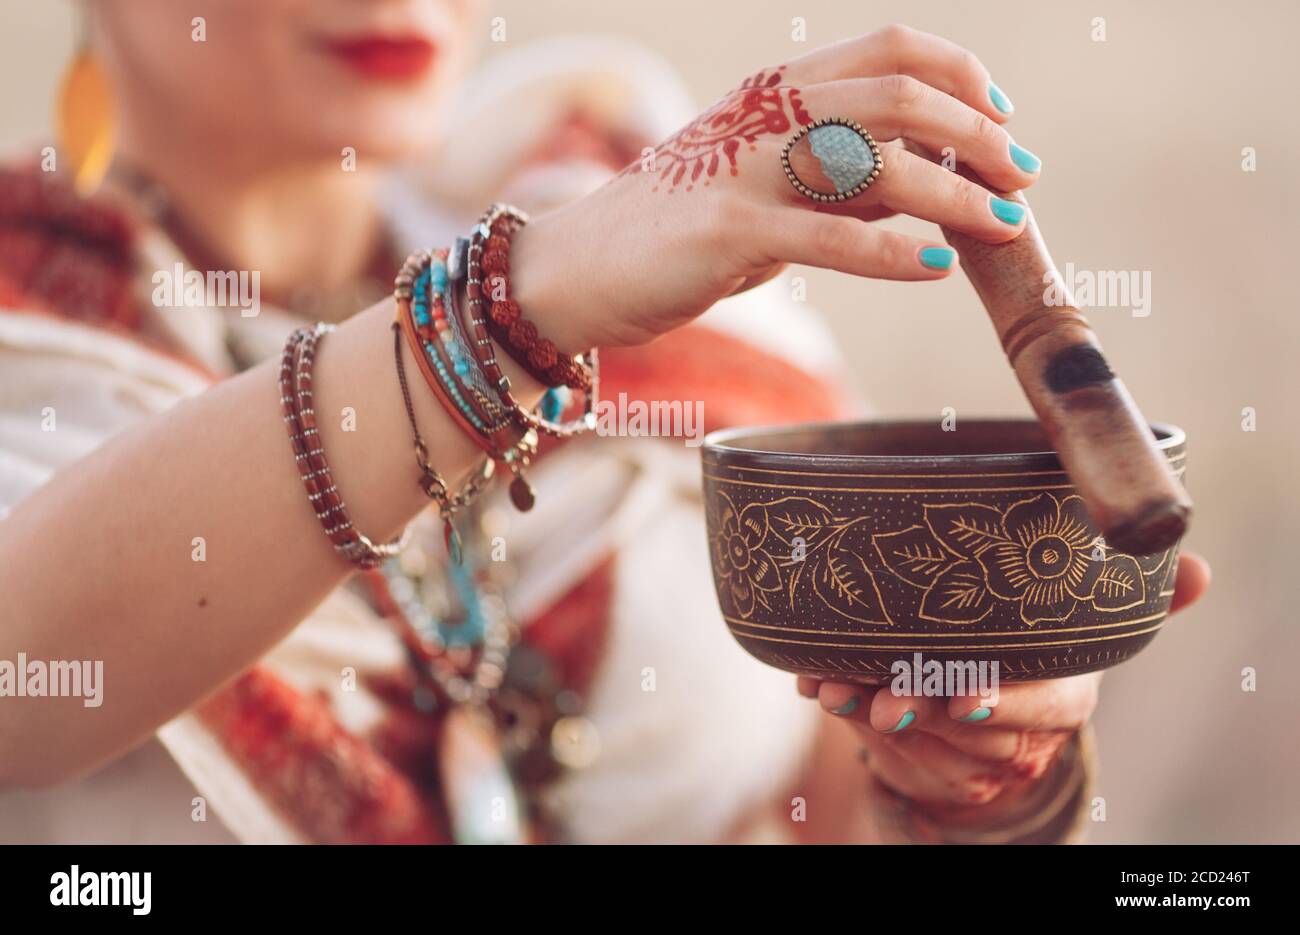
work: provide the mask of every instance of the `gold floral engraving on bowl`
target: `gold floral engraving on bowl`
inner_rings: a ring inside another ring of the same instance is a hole
[[[1037,492],[1001,508],[979,503],[921,503],[921,520],[892,531],[873,533],[864,517],[842,517],[812,496],[787,496],[738,507],[727,491],[717,490],[710,524],[712,560],[725,615],[747,623],[759,611],[772,612],[778,600],[796,612],[799,594],[853,623],[889,626],[910,615],[888,607],[868,557],[878,556],[880,568],[922,593],[917,618],[951,626],[968,626],[985,620],[999,604],[1012,608],[1025,628],[1068,622],[1081,605],[1108,616],[1143,606],[1151,596],[1146,579],[1166,570],[1154,590],[1166,598],[1172,586],[1175,549],[1138,558],[1111,550],[1087,516],[1080,496]],[[1077,629],[1105,629],[1119,624],[1095,623]]]
[[[865,543],[860,520],[835,516],[828,507],[808,497],[785,497],[772,501],[751,503],[739,511],[729,494],[719,491],[721,506],[715,521],[711,552],[720,593],[726,594],[736,615],[746,619],[759,607],[770,610],[778,595],[784,594],[791,609],[795,609],[796,594],[801,582],[810,586],[824,607],[857,623],[892,625],[873,575],[863,558],[862,548]]]

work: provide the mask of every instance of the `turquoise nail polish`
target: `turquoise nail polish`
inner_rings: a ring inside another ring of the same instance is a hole
[[[990,717],[992,713],[991,708],[981,706],[976,708],[960,719],[964,723],[974,723],[983,721]]]
[[[900,719],[896,726],[890,730],[885,732],[890,734],[900,732],[907,728],[915,719],[915,713],[908,709]]]
[[[1016,202],[991,196],[990,203],[990,208],[995,217],[1010,225],[1017,225],[1023,220],[1025,213],[1024,206]]]
[[[921,264],[929,268],[945,270],[950,268],[956,256],[954,249],[943,247],[924,247],[919,252],[919,257]]]
[[[855,695],[838,707],[830,710],[835,714],[841,716],[847,716],[852,714],[859,707],[859,698]]]
[[[988,90],[990,100],[998,111],[1004,114],[1011,114],[1014,110],[1014,106],[1008,96],[994,83],[990,82]]]
[[[1013,161],[1023,171],[1034,173],[1038,172],[1041,167],[1041,161],[1035,154],[1013,142],[1010,146],[1010,154]]]

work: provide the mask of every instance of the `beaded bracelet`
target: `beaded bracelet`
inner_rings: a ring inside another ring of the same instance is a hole
[[[396,321],[411,348],[424,379],[453,420],[494,460],[506,464],[514,476],[509,491],[512,502],[519,511],[528,511],[535,504],[535,495],[524,474],[537,450],[538,436],[536,430],[516,419],[511,404],[499,396],[480,372],[477,381],[472,372],[480,367],[475,356],[462,349],[453,353],[454,333],[443,302],[434,303],[431,299],[417,320],[415,300],[430,285],[438,286],[437,295],[450,296],[443,277],[430,271],[426,280],[426,267],[433,267],[434,256],[426,251],[417,251],[408,258],[395,280]],[[491,398],[484,396],[483,409],[476,405],[479,397],[470,389],[479,381]],[[499,423],[486,415],[493,405],[501,415]],[[454,534],[444,529],[450,543]]]
[[[437,308],[428,311],[423,324],[417,321],[415,302],[417,289],[424,289],[423,278],[433,256],[426,251],[417,251],[408,258],[395,281],[396,318],[411,348],[423,377],[436,397],[455,423],[496,461],[521,442],[524,432],[508,418],[499,423],[486,423],[481,412],[472,407],[455,376],[455,365],[450,369],[438,349],[444,342],[443,334],[452,337],[444,310]],[[433,325],[431,334],[429,322],[441,323]]]
[[[499,206],[494,206],[484,216],[468,241],[459,238],[449,266],[449,275],[454,284],[462,274],[466,277],[467,310],[465,323],[475,358],[500,398],[518,424],[556,437],[567,438],[593,429],[596,423],[594,408],[598,397],[599,377],[598,355],[594,347],[583,355],[590,363],[588,388],[584,390],[584,412],[568,423],[557,422],[562,406],[543,404],[543,412],[540,416],[528,411],[512,394],[510,380],[503,372],[495,356],[492,338],[484,316],[480,256],[491,229],[490,225]],[[456,258],[463,253],[464,261]],[[557,394],[550,394],[553,401]]]
[[[291,333],[285,343],[279,377],[282,411],[297,465],[311,505],[327,536],[337,552],[361,568],[373,568],[399,552],[405,543],[405,537],[390,543],[377,545],[353,526],[342,497],[332,479],[315,419],[312,386],[312,372],[316,346],[323,335],[334,328],[321,322],[314,330],[300,328]]]
[[[439,252],[439,263],[433,269],[431,288],[436,289],[432,299],[443,308],[452,338],[443,340],[456,361],[453,371],[461,380],[464,389],[491,417],[492,421],[502,423],[509,418],[509,411],[490,384],[470,349],[471,341],[458,306],[457,289],[452,287],[449,269],[450,258],[446,249]]]
[[[481,252],[478,257],[482,275],[471,279],[480,279],[480,288],[491,276],[491,302],[486,322],[489,332],[530,375],[546,386],[564,386],[584,392],[590,388],[591,372],[581,358],[571,359],[561,355],[553,342],[539,335],[536,325],[524,317],[518,303],[510,297],[509,274],[509,250],[513,234],[527,223],[528,216],[513,206],[495,203],[486,211],[479,224]]]
[[[460,339],[461,325],[447,311],[448,292],[447,288],[446,249],[432,255],[415,280],[410,313],[426,355],[435,372],[444,391],[455,403],[459,411],[482,436],[490,438],[506,426],[508,414],[490,388],[481,370]]]

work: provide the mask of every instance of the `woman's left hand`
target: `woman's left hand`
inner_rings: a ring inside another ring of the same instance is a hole
[[[982,707],[979,697],[924,697],[895,695],[888,690],[800,677],[797,690],[806,697],[818,699],[824,710],[852,724],[866,750],[868,767],[880,782],[923,807],[988,806],[991,820],[1006,810],[1049,769],[1059,751],[1090,718],[1096,705],[1101,671],[1063,679],[1013,684],[1000,688],[995,706]],[[1194,602],[1206,591],[1210,578],[1209,566],[1201,557],[1187,553],[1179,562],[1171,613]]]

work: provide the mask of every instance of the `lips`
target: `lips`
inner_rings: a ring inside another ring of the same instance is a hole
[[[332,56],[353,70],[371,79],[393,81],[409,81],[421,77],[430,70],[436,54],[436,46],[425,37],[359,36],[327,41],[324,46]]]

